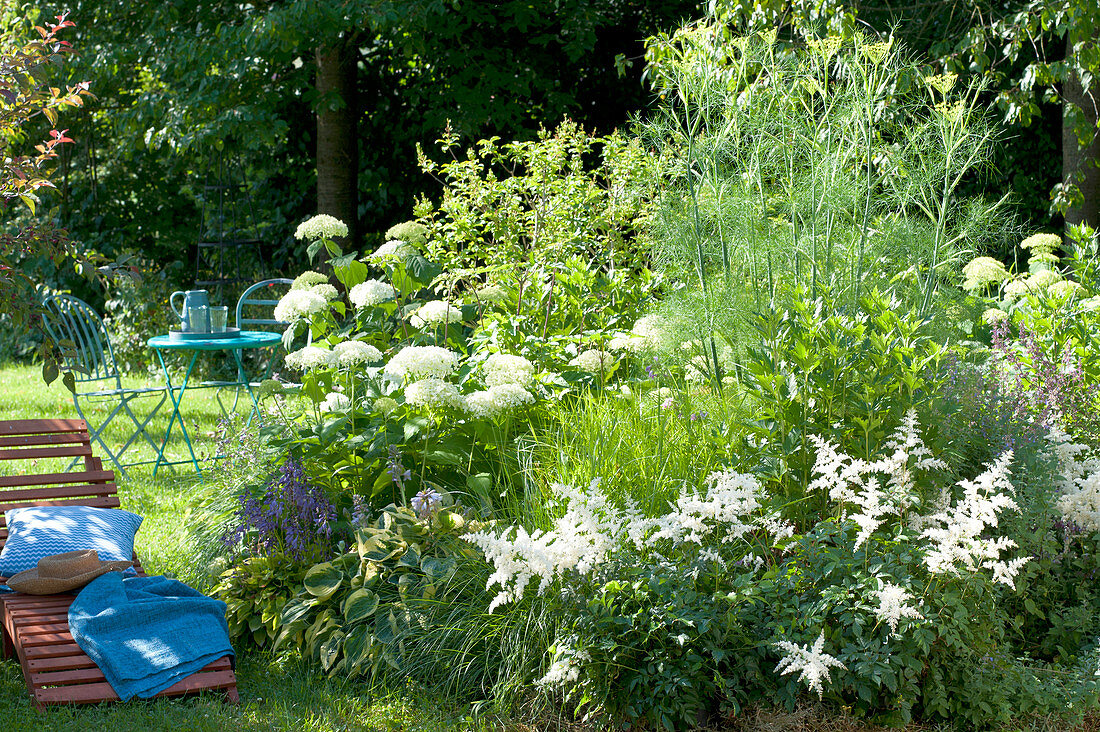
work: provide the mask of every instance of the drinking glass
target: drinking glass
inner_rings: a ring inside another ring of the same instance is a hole
[[[215,306],[209,308],[210,328],[210,332],[215,333],[224,333],[226,329],[228,313],[228,306]]]
[[[196,306],[188,309],[188,316],[191,332],[196,333],[210,333],[210,306]]]

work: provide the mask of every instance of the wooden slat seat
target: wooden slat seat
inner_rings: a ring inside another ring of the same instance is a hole
[[[95,703],[120,700],[101,671],[76,644],[69,630],[68,609],[75,597],[71,594],[40,596],[17,593],[0,593],[0,624],[2,628],[4,656],[15,654],[21,665],[28,690],[40,710],[48,705]],[[0,550],[8,537],[4,512],[12,508],[51,505],[84,505],[108,508],[120,508],[114,472],[103,470],[100,459],[92,454],[87,424],[82,420],[20,420],[0,422],[0,461],[31,460],[60,457],[83,457],[83,469],[74,472],[0,476]],[[157,695],[167,697],[215,690],[223,693],[227,701],[239,702],[235,675],[227,656],[212,663]],[[136,553],[133,558],[135,570],[141,575],[145,574]]]

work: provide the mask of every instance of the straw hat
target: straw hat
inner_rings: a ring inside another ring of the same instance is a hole
[[[107,572],[125,569],[133,565],[131,561],[101,561],[96,550],[83,550],[54,555],[40,559],[36,568],[19,572],[7,580],[7,585],[13,590],[32,595],[45,595],[63,592],[81,587]]]

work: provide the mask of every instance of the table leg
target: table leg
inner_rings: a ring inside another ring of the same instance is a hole
[[[238,369],[239,383],[245,387],[252,401],[253,405],[249,418],[246,424],[246,429],[251,426],[251,423],[254,418],[259,418],[259,411],[258,400],[250,384],[250,380],[244,370],[240,350],[233,350]],[[236,409],[236,400],[233,408]],[[238,397],[240,386],[238,386]]]
[[[173,410],[153,471],[154,478],[161,464],[170,464],[164,458],[164,452],[171,434],[173,425],[177,418],[194,466],[197,473],[202,474],[192,447],[185,424],[179,409],[199,352],[195,351],[192,356],[183,380],[178,390],[178,399],[176,395],[178,389],[172,383],[169,370],[163,358],[162,352],[158,348],[156,352],[165,375],[168,392],[173,404]]]

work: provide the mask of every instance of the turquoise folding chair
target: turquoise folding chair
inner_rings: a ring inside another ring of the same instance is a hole
[[[161,447],[145,429],[168,397],[166,386],[139,388],[124,387],[117,368],[109,335],[99,315],[84,301],[69,295],[53,295],[45,299],[44,326],[61,351],[66,368],[72,371],[76,386],[72,394],[73,402],[79,417],[87,422],[91,439],[99,444],[122,476],[127,475],[120,457],[141,436],[156,452]],[[103,440],[102,435],[108,424],[119,414],[125,414],[137,428],[117,453],[111,450]],[[117,400],[116,404],[105,420],[93,429],[81,403],[111,402]],[[144,420],[139,420],[129,406],[133,399],[161,394],[161,399]]]
[[[235,318],[236,326],[240,331],[253,330],[286,330],[288,323],[274,319],[274,308],[293,283],[293,279],[283,278],[271,278],[252,284],[243,292],[236,305]],[[237,382],[205,382],[202,386],[230,386],[235,387],[232,411],[236,411],[241,391],[241,386],[249,382],[254,388],[258,383],[249,381],[248,374],[238,367]],[[273,355],[262,372],[266,376],[272,372],[277,355]],[[224,416],[228,416],[229,411],[222,402],[219,391],[218,402]]]

